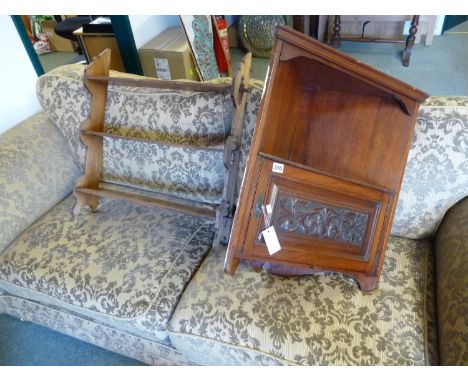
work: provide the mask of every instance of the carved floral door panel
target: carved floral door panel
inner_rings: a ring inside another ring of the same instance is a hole
[[[273,255],[275,261],[308,265],[317,269],[323,268],[330,269],[337,267],[356,272],[371,272],[382,249],[381,234],[385,229],[384,221],[394,194],[384,190],[341,179],[285,163],[281,163],[265,158],[259,158],[261,169],[258,183],[255,192],[254,202],[246,236],[245,254],[250,257],[266,258],[271,259],[261,234],[265,228],[265,224],[274,226],[282,249]],[[261,205],[271,205],[272,211],[266,223]]]

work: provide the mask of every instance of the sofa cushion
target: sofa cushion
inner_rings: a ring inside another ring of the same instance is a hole
[[[265,272],[257,273],[247,264],[241,262],[233,278],[223,273],[224,252],[211,252],[186,289],[170,321],[168,328],[171,343],[195,363],[221,365],[230,364],[377,365],[422,365],[438,362],[433,358],[437,352],[435,341],[427,342],[427,322],[434,326],[434,307],[432,290],[431,279],[427,275],[432,263],[432,244],[427,241],[416,241],[391,237],[389,243],[379,288],[372,292],[362,292],[352,278],[339,274],[327,273],[301,277],[279,277]],[[435,333],[433,326],[429,334]]]
[[[74,181],[81,173],[61,133],[44,112],[40,112],[25,120],[0,136],[0,253],[20,234],[31,224],[71,192]]]
[[[429,238],[433,235],[447,210],[458,201],[468,194],[468,97],[430,97],[421,107],[417,120],[415,132],[406,167],[392,229],[393,235],[416,239]]]
[[[160,340],[166,337],[166,324],[186,285],[210,249],[215,225],[209,220],[180,213],[116,200],[110,201],[104,200],[97,214],[85,208],[76,218],[71,213],[75,197],[69,196],[32,225],[0,255],[0,287],[12,294],[50,305],[62,307],[93,319],[149,339]]]
[[[189,199],[211,203],[218,203],[222,193],[223,179],[222,142],[228,131],[232,114],[232,103],[228,95],[185,91],[110,85],[108,91],[104,131],[111,133],[141,138],[153,138],[165,144],[104,138],[104,150],[102,170],[102,178],[107,181],[170,194]],[[77,161],[83,169],[86,149],[81,141],[79,131],[83,122],[90,116],[90,95],[83,83],[84,65],[67,65],[58,68],[39,78],[37,85],[37,93],[40,104],[63,133]],[[210,145],[220,150],[195,150],[182,147],[170,147],[166,143],[180,143],[193,145],[200,148]],[[113,72],[113,76],[132,77],[136,76]]]
[[[230,131],[233,107],[230,95],[202,92],[131,87],[110,85],[108,93],[105,121],[105,132],[140,138],[155,139],[162,143],[154,143],[104,138],[104,150],[102,170],[103,179],[107,181],[165,193],[193,200],[211,203],[219,203],[223,188],[223,141]],[[84,65],[65,65],[50,72],[38,79],[37,88],[38,98],[43,108],[62,131],[76,159],[83,169],[85,154],[85,146],[81,143],[79,131],[81,125],[89,116],[90,96],[83,83]],[[249,131],[249,140],[252,133],[261,93],[261,83],[253,80],[254,89],[250,98],[256,104],[247,107],[244,131]],[[172,146],[168,143],[190,144],[196,148]],[[136,77],[125,73],[112,72],[112,76]],[[241,159],[241,164],[245,163],[245,154]],[[206,150],[207,145],[216,150]]]
[[[450,209],[437,233],[435,241],[437,277],[436,281],[440,354],[441,364],[446,365],[468,365],[468,359],[468,198],[466,198]]]

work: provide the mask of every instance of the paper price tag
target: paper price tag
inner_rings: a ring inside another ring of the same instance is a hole
[[[284,164],[280,163],[274,162],[272,167],[272,171],[278,173],[283,173],[284,169]]]
[[[275,231],[274,226],[270,226],[269,228],[265,229],[262,233],[264,239],[270,256],[281,250],[281,248],[277,235]]]

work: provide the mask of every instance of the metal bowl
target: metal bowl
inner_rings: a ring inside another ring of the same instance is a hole
[[[238,31],[240,40],[242,44],[247,51],[251,52],[253,56],[260,57],[269,57],[274,44],[274,36],[276,25],[283,24],[291,27],[293,22],[291,15],[280,15],[260,16],[256,15],[254,16],[239,16]]]

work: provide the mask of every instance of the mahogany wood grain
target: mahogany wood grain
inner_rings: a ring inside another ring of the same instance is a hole
[[[316,60],[336,69],[337,71],[351,73],[366,82],[372,83],[377,87],[381,87],[393,92],[397,93],[421,103],[428,97],[428,94],[404,82],[359,61],[350,56],[319,42],[283,25],[278,25],[274,36],[281,41],[287,41],[288,46],[294,46],[302,50],[304,56],[312,56]],[[286,47],[285,52],[288,51]]]
[[[266,86],[259,112],[225,263],[225,271],[233,275],[240,260],[270,263],[272,269],[294,273],[294,269],[301,268],[300,275],[321,269],[353,274],[363,290],[371,290],[377,286],[419,106],[427,94],[284,26],[278,26]],[[271,221],[276,230],[282,249],[271,257],[259,233],[265,228],[263,217],[259,212],[258,203],[271,204],[273,210]],[[285,164],[281,174],[272,171],[273,161]]]
[[[386,193],[332,177],[286,165],[282,174],[272,173],[272,161],[259,158],[263,162],[260,178],[256,188],[255,203],[263,197],[264,204],[271,204],[274,212],[278,211],[278,207],[275,194],[284,193],[302,200],[312,200],[321,204],[345,209],[350,212],[356,211],[368,215],[368,221],[362,245],[354,245],[311,235],[299,235],[282,231],[278,225],[274,225],[283,250],[270,257],[263,240],[259,240],[259,234],[264,228],[263,215],[253,213],[250,218],[246,236],[245,253],[255,253],[256,258],[261,257],[273,261],[284,260],[292,263],[318,267],[339,268],[350,271],[363,271],[370,272],[374,264],[374,257],[380,245],[379,240],[373,240],[374,232],[381,232],[386,215],[390,196]]]
[[[393,189],[397,188],[406,163],[406,142],[412,139],[413,127],[407,123],[408,117],[394,101],[382,97],[358,95],[342,92],[320,90],[307,95],[307,106],[303,108],[302,125],[296,129],[295,139],[291,144],[291,153],[288,159],[338,176],[343,176],[386,188]],[[392,126],[399,126],[393,129],[387,122],[392,120]],[[381,171],[388,168],[395,170],[389,171]],[[334,134],[329,134],[332,129]]]

